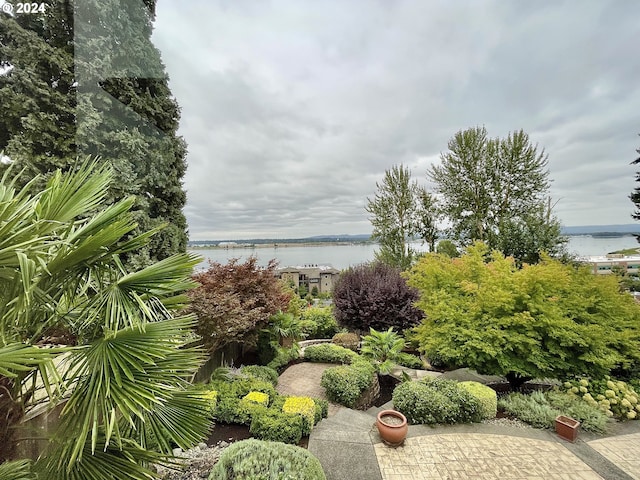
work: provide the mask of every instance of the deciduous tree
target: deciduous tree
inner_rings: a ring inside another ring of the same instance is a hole
[[[236,343],[248,346],[255,346],[260,330],[268,326],[269,318],[280,311],[286,311],[291,297],[291,291],[275,276],[277,265],[276,260],[271,260],[265,268],[258,266],[256,257],[251,257],[242,264],[238,259],[233,259],[227,264],[212,262],[206,271],[196,274],[192,277],[201,286],[188,292],[191,301],[188,311],[195,314],[197,318],[196,332],[201,336],[206,349],[212,352],[228,344]]]
[[[435,197],[429,194],[425,188],[419,186],[415,180],[411,180],[411,174],[409,169],[403,165],[399,165],[387,170],[382,183],[376,183],[377,190],[374,199],[369,199],[365,210],[371,215],[370,220],[373,226],[372,238],[378,240],[380,248],[376,255],[376,259],[389,265],[404,270],[410,266],[415,254],[409,243],[416,234],[424,239],[432,251],[437,237],[437,209]]]
[[[422,312],[414,306],[414,302],[419,298],[416,290],[407,286],[405,279],[400,275],[400,270],[380,262],[370,265],[362,265],[350,268],[342,273],[334,286],[333,297],[336,320],[342,325],[351,329],[362,332],[366,332],[371,328],[378,330],[386,330],[390,327],[394,327],[400,330],[405,330],[417,325],[422,317]]]
[[[541,250],[558,253],[566,241],[560,234],[559,223],[552,213],[548,194],[550,185],[547,155],[529,140],[529,136],[522,130],[510,133],[506,138],[489,139],[485,127],[476,127],[457,132],[448,144],[449,151],[441,155],[441,164],[432,166],[428,173],[440,197],[443,213],[451,225],[449,236],[461,246],[466,246],[477,240],[483,241],[492,248],[500,249],[522,261],[537,261]]]
[[[531,378],[558,378],[579,374],[601,377],[615,367],[628,365],[638,360],[640,343],[640,309],[631,296],[620,292],[615,276],[593,275],[587,267],[576,268],[545,256],[539,264],[517,268],[515,260],[476,242],[459,260],[439,255],[425,255],[410,271],[408,283],[421,292],[417,305],[426,316],[415,332],[421,349],[428,357],[437,357],[446,363],[473,368],[481,373],[505,376],[516,387]]]

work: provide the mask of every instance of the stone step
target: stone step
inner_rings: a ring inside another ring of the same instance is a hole
[[[346,409],[341,410],[335,415],[326,419],[324,419],[315,426],[313,431],[324,431],[328,430],[350,432],[354,431],[367,432],[371,429],[375,421],[375,417],[363,412]]]

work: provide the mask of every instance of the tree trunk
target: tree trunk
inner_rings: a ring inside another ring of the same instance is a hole
[[[21,406],[14,399],[11,394],[13,387],[13,380],[4,376],[0,376],[0,463],[12,459],[16,449],[15,434],[15,428],[23,414]]]
[[[521,391],[523,384],[532,378],[527,376],[521,376],[523,375],[513,372],[509,372],[506,376],[507,381],[508,381],[512,390],[517,392]]]

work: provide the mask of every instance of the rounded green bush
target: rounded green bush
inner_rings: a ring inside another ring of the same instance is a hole
[[[491,419],[496,417],[497,411],[497,393],[491,388],[478,382],[470,381],[466,381],[464,382],[459,382],[458,386],[466,390],[478,400],[480,407],[480,412],[482,419]]]
[[[458,386],[456,381],[435,379],[436,380],[426,379],[420,381],[404,382],[397,386],[392,395],[393,404],[396,409],[405,415],[410,424],[449,424],[454,423],[477,422],[481,421],[480,405],[477,399],[466,390]]]
[[[318,460],[305,449],[291,445],[287,445],[280,443],[248,439],[233,444],[224,450],[218,462],[210,473],[209,480],[326,480],[326,477]]]
[[[304,357],[305,361],[323,363],[349,364],[359,357],[358,354],[349,349],[333,344],[322,344],[318,345],[312,345],[306,348],[304,352]]]
[[[357,351],[360,345],[360,338],[357,334],[350,332],[342,332],[335,334],[332,338],[332,342],[337,345],[346,348],[350,349],[355,352]]]
[[[242,374],[247,375],[256,379],[265,381],[270,382],[274,386],[276,386],[278,381],[278,372],[274,369],[267,366],[255,365],[250,365],[248,366],[243,366],[240,370]]]
[[[375,368],[368,360],[359,360],[350,365],[346,365],[330,368],[323,372],[321,380],[321,386],[324,387],[328,398],[332,401],[350,408],[353,408],[364,391],[371,386],[375,372]]]

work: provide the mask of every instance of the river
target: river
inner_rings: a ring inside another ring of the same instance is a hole
[[[372,244],[335,245],[318,244],[317,246],[287,246],[248,248],[217,248],[192,250],[203,257],[203,261],[197,266],[198,269],[205,268],[209,260],[222,263],[226,263],[233,258],[245,259],[252,255],[256,256],[260,265],[266,265],[270,259],[278,259],[280,266],[298,266],[314,264],[321,265],[331,265],[338,269],[342,269],[373,260],[379,245]],[[612,237],[594,237],[587,235],[569,236],[568,250],[572,253],[578,255],[599,255],[618,250],[640,246],[634,236]],[[417,243],[412,246],[419,250],[426,250],[426,246]]]

